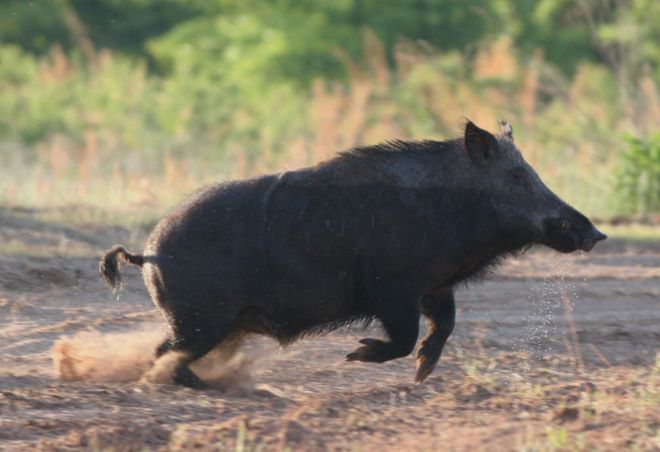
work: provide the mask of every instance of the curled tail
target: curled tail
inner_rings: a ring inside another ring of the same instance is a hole
[[[143,255],[136,255],[128,253],[123,246],[116,245],[105,254],[101,259],[99,263],[99,271],[104,280],[112,287],[114,291],[118,291],[121,287],[121,277],[119,271],[119,260],[142,267],[144,260]]]

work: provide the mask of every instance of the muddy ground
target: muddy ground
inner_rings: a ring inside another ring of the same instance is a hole
[[[282,350],[270,340],[254,338],[226,372],[224,389],[197,391],[166,385],[141,384],[133,380],[153,354],[153,346],[163,333],[162,324],[135,268],[124,268],[124,295],[115,299],[97,275],[98,255],[115,242],[137,245],[144,238],[145,228],[104,227],[91,224],[74,227],[42,221],[43,212],[0,208],[0,448],[10,450],[71,450],[81,448],[107,450],[168,450],[188,448],[223,450],[506,450],[623,449],[660,450],[660,242],[607,241],[591,253],[563,256],[539,249],[506,264],[484,281],[461,289],[457,295],[459,312],[456,329],[434,374],[422,385],[414,385],[414,359],[410,357],[379,365],[345,362],[344,356],[356,348],[360,338],[380,334],[377,326],[343,328],[327,336],[306,339]]]

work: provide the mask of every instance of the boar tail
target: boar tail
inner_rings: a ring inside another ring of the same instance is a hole
[[[119,271],[119,262],[121,261],[142,267],[144,260],[143,256],[128,253],[123,246],[116,245],[105,254],[101,259],[99,263],[99,271],[104,280],[112,287],[115,292],[121,289],[121,277]]]

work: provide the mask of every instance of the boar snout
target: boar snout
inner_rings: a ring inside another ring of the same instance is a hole
[[[604,240],[608,237],[601,232],[584,216],[570,207],[566,213],[560,217],[548,218],[544,221],[545,244],[558,251],[568,253],[578,250],[589,251],[594,247],[597,242]]]
[[[595,245],[599,241],[607,239],[607,235],[604,234],[594,227],[593,226],[589,236],[582,241],[581,248],[584,251],[590,251]]]

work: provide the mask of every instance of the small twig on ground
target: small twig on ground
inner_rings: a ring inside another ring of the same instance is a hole
[[[610,361],[607,358],[600,350],[600,349],[593,344],[590,343],[589,346],[592,350],[608,367],[612,366]]]

